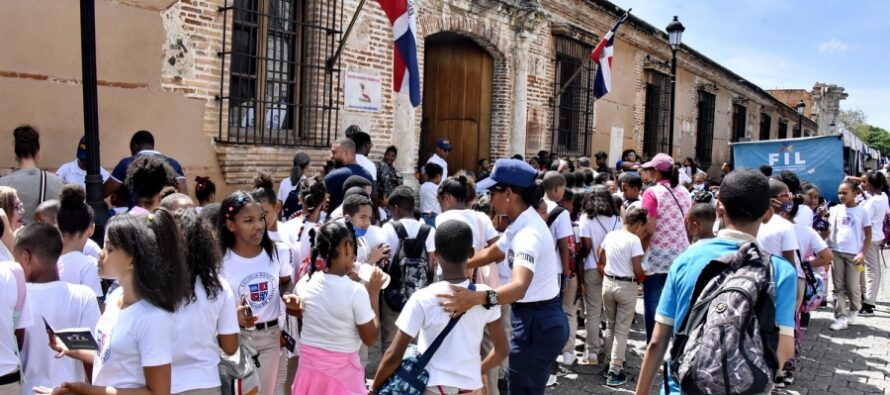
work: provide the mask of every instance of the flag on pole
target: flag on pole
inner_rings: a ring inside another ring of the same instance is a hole
[[[625,13],[617,22],[611,30],[607,32],[594,49],[591,54],[591,59],[597,64],[596,73],[594,84],[594,96],[598,99],[610,92],[611,88],[611,71],[613,52],[614,36],[621,23],[627,19],[629,13]]]
[[[415,36],[416,28],[416,11],[413,0],[377,0],[392,25],[394,44],[393,67],[393,90],[402,93],[407,89],[412,106],[416,107],[420,105],[421,99],[419,67],[417,57],[417,49]]]

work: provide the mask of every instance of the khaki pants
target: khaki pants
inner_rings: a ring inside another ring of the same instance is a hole
[[[858,313],[861,307],[861,287],[860,281],[861,277],[860,272],[856,265],[853,261],[854,255],[842,252],[834,251],[834,263],[832,267],[833,292],[835,297],[835,303],[834,310],[835,318],[847,317],[851,311]]]
[[[872,243],[866,254],[865,272],[860,273],[861,289],[864,296],[864,302],[873,306],[875,305],[881,281],[882,272],[881,271],[881,250],[880,246],[881,242]]]
[[[637,294],[637,282],[620,281],[604,278],[602,289],[602,295],[606,321],[605,343],[606,353],[611,355],[610,367],[616,370],[622,370],[625,360],[627,341],[635,313]]]
[[[258,357],[260,365],[258,369],[260,384],[261,395],[276,395],[278,370],[281,359],[282,350],[280,341],[281,337],[280,328],[276,326],[267,329],[250,331],[253,343],[258,353]]]
[[[594,267],[593,269],[585,269],[584,274],[585,300],[585,324],[587,332],[586,339],[586,345],[587,349],[590,354],[598,354],[601,350],[600,329],[603,301],[602,297],[603,279]]]
[[[573,353],[575,348],[575,336],[578,324],[577,315],[579,308],[579,304],[576,298],[578,287],[578,276],[575,276],[567,281],[566,289],[562,296],[562,306],[567,316],[569,328],[569,337],[563,350],[563,353]]]
[[[21,382],[15,382],[17,383],[12,383],[0,386],[0,395],[23,395],[23,387]]]
[[[200,389],[189,390],[178,393],[173,395],[220,395],[221,391],[220,387],[216,387],[212,388]]]

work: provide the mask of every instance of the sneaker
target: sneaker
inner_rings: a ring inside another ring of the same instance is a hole
[[[870,316],[874,315],[874,308],[875,306],[868,304],[864,303],[859,313],[860,316]]]
[[[791,371],[785,371],[784,378],[784,385],[789,386],[793,385],[795,381],[794,377]]]
[[[846,318],[846,322],[848,326],[850,325],[854,325],[858,317],[858,312],[853,311],[855,312],[850,312]]]
[[[774,388],[779,388],[777,389],[785,388],[785,385],[784,376],[780,374],[775,377],[774,382]]]
[[[574,353],[575,352],[564,352],[563,355],[563,364],[570,366],[573,365],[577,358]]]
[[[623,370],[616,372],[610,369],[607,376],[606,383],[607,386],[614,387],[622,385],[627,382],[627,378]]]
[[[498,392],[507,393],[508,389],[507,383],[505,379],[499,379],[497,383]]]
[[[551,374],[548,379],[546,385],[546,387],[551,387],[557,384],[558,383],[556,375]]]
[[[837,319],[829,326],[830,330],[835,331],[846,329],[847,329],[848,325],[847,320],[842,317]]]
[[[588,365],[597,365],[598,363],[598,355],[595,353],[590,353],[589,351],[585,350],[581,360],[580,359],[579,364]]]

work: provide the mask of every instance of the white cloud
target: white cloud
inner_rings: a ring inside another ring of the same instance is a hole
[[[829,53],[827,54],[845,52],[849,49],[849,45],[840,40],[836,38],[834,38],[826,42],[822,43],[817,47],[820,53]]]

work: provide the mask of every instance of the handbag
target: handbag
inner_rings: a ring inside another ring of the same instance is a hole
[[[239,335],[239,346],[236,352],[231,355],[227,355],[220,349],[220,356],[219,371],[221,382],[221,395],[256,395],[260,393],[259,363],[257,357],[258,353],[255,349],[250,335],[242,331]]]
[[[378,395],[421,395],[425,392],[429,378],[429,373],[426,369],[426,366],[441,345],[441,344],[463,315],[451,319],[443,330],[424,353],[419,353],[417,347],[413,344],[409,346],[399,366],[393,375],[386,380],[377,392]],[[467,288],[471,291],[475,291],[475,285],[471,283]]]

